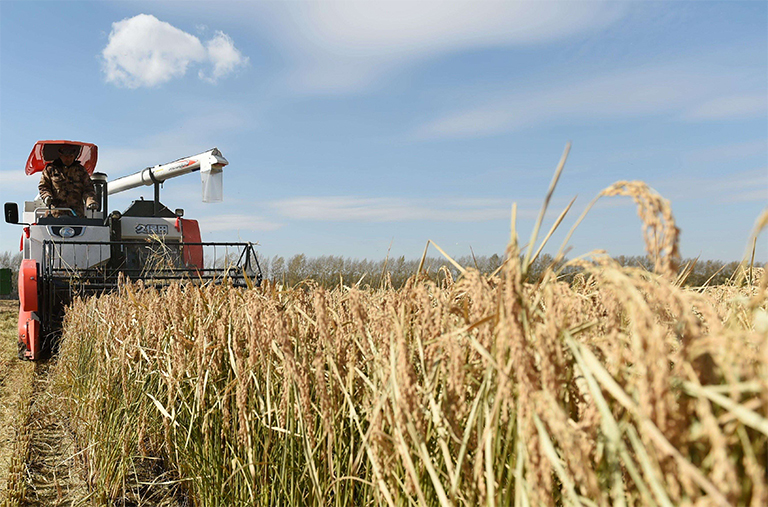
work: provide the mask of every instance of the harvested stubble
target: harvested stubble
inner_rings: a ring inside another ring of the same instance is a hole
[[[343,288],[328,291],[307,283],[289,290],[268,283],[258,290],[172,285],[161,292],[125,285],[119,293],[76,303],[68,313],[57,376],[91,470],[90,482],[104,501],[146,493],[152,466],[167,473],[154,482],[176,481],[194,505],[518,505],[768,505],[768,301],[764,268],[722,287],[686,290],[673,278],[677,232],[670,218],[659,224],[669,236],[651,246],[662,274],[621,267],[605,256],[577,261],[584,270],[571,285],[559,282],[552,268],[535,284],[522,283],[529,260],[512,241],[503,268],[493,277],[467,269],[460,279],[435,282],[422,275],[413,277],[402,290]]]

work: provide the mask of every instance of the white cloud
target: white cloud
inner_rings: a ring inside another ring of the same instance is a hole
[[[4,198],[19,201],[26,199],[32,199],[37,193],[37,186],[39,182],[39,174],[28,176],[22,168],[15,170],[8,170],[0,171],[0,193]]]
[[[239,214],[222,214],[202,217],[197,218],[200,224],[202,232],[206,233],[237,230],[244,231],[248,230],[253,231],[272,231],[282,227],[282,224],[273,222],[259,216]]]
[[[34,176],[29,176],[21,169],[18,170],[10,170],[0,171],[0,183],[2,183],[3,187],[24,183],[27,183],[35,179]]]
[[[242,66],[248,61],[235,46],[231,38],[222,32],[218,31],[214,37],[206,43],[206,48],[210,59],[214,66],[212,75],[208,76],[203,70],[199,70],[199,77],[210,82],[215,82],[220,78],[234,72],[237,68]]]
[[[475,222],[510,218],[512,201],[504,199],[412,199],[390,198],[339,197],[301,197],[275,201],[269,205],[279,213],[289,219],[304,220],[350,222],[389,222],[424,221]],[[532,208],[519,213],[520,217],[528,218],[535,216],[536,210]]]
[[[235,47],[230,37],[222,32],[216,32],[215,36],[204,45],[198,38],[150,15],[141,14],[113,23],[108,43],[102,52],[105,73],[107,82],[130,88],[153,87],[185,75],[191,65],[212,65],[212,72],[201,70],[200,77],[214,83],[220,78],[247,64],[248,58],[243,56]]]
[[[335,93],[357,91],[371,85],[392,69],[448,52],[488,47],[537,44],[564,39],[602,29],[625,15],[628,5],[616,2],[507,2],[462,0],[447,2],[418,1],[298,2],[280,4],[272,14],[274,33],[295,57],[297,64],[291,79],[292,85],[298,90],[311,93]]]
[[[707,101],[694,108],[687,114],[687,118],[694,120],[720,120],[735,119],[756,118],[765,117],[768,109],[768,95],[765,93],[753,94],[736,95],[720,97]]]
[[[416,135],[422,138],[450,138],[487,136],[553,121],[567,122],[577,118],[593,120],[666,114],[679,118],[691,118],[689,111],[699,111],[699,117],[743,113],[748,107],[752,115],[765,115],[765,104],[755,100],[721,100],[724,94],[732,93],[732,82],[742,73],[746,76],[750,71],[746,69],[733,69],[732,74],[726,75],[716,69],[675,62],[668,62],[649,66],[638,65],[634,69],[615,72],[541,89],[518,90],[446,115],[424,125],[417,130]]]

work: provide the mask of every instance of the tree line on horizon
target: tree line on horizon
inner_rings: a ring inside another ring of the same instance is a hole
[[[341,284],[377,287],[390,286],[395,289],[401,288],[409,278],[417,272],[421,259],[407,259],[403,256],[380,260],[359,259],[329,255],[309,257],[304,254],[298,254],[286,259],[281,256],[265,257],[259,256],[263,277],[291,287],[309,278],[324,287],[333,287]],[[695,263],[684,283],[685,286],[720,285],[729,280],[739,267],[740,261],[723,262],[719,260],[683,259],[680,267]],[[464,256],[453,259],[464,268],[475,268],[484,273],[494,273],[502,264],[505,258],[497,253],[489,256]],[[437,277],[445,276],[446,269],[455,280],[460,272],[446,258],[426,257],[423,270],[429,275]],[[533,263],[528,275],[528,281],[535,281],[555,260],[551,254],[542,254]],[[653,262],[646,256],[621,256],[613,257],[622,266],[634,266],[653,271]],[[562,269],[562,280],[570,283],[581,270],[573,266]]]
[[[407,259],[403,256],[378,260],[360,259],[330,255],[311,257],[304,254],[297,254],[288,258],[277,255],[270,257],[258,254],[258,259],[264,278],[290,287],[307,280],[312,280],[319,285],[328,288],[340,285],[401,288],[409,278],[416,273],[421,259]],[[705,284],[720,285],[730,279],[739,266],[739,261],[724,262],[719,260],[683,259],[681,267],[696,262],[684,282],[684,286],[697,287]],[[475,268],[484,273],[492,273],[500,267],[504,260],[503,255],[464,256],[453,259],[464,268]],[[445,258],[427,257],[424,262],[424,272],[429,276],[444,278],[446,269],[455,280],[460,272]],[[0,298],[16,298],[18,294],[16,286],[19,266],[22,258],[21,252],[0,252],[0,268],[10,268],[12,272],[13,293],[9,296],[0,296]],[[652,270],[654,265],[647,256],[627,256],[621,255],[613,258],[622,266],[634,266]],[[554,260],[550,254],[542,254],[532,265],[528,277],[529,281],[535,281]],[[580,270],[574,267],[567,267],[562,272],[562,279],[569,283]]]

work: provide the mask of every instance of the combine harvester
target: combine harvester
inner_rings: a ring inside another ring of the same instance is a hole
[[[5,222],[24,226],[20,245],[24,255],[19,272],[19,355],[22,359],[35,360],[45,357],[57,348],[65,307],[77,296],[100,294],[115,289],[121,279],[142,280],[145,286],[161,287],[180,279],[200,284],[228,282],[235,286],[259,286],[262,275],[252,243],[202,242],[198,221],[183,218],[183,209],[171,211],[159,201],[163,181],[197,171],[201,173],[203,202],[218,202],[222,200],[222,169],[229,163],[217,148],[199,154],[145,169],[109,182],[106,174],[94,172],[99,152],[95,144],[67,141],[39,141],[32,150],[25,168],[26,175],[36,174],[56,158],[62,145],[73,145],[79,148],[77,159],[87,170],[95,187],[98,209],[86,211],[86,217],[76,216],[72,209],[47,207],[40,198],[25,202],[21,223],[17,203],[5,203]],[[136,200],[122,213],[115,211],[107,214],[108,196],[143,186],[154,186],[154,200]]]

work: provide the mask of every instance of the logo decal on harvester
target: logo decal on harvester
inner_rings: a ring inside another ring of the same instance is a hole
[[[193,160],[184,160],[186,161],[181,161],[174,163],[166,165],[166,166],[162,168],[166,171],[168,171],[175,170],[180,168],[187,167],[195,163],[195,161]]]
[[[168,235],[168,225],[164,224],[138,224],[135,229],[136,234],[155,235]]]

